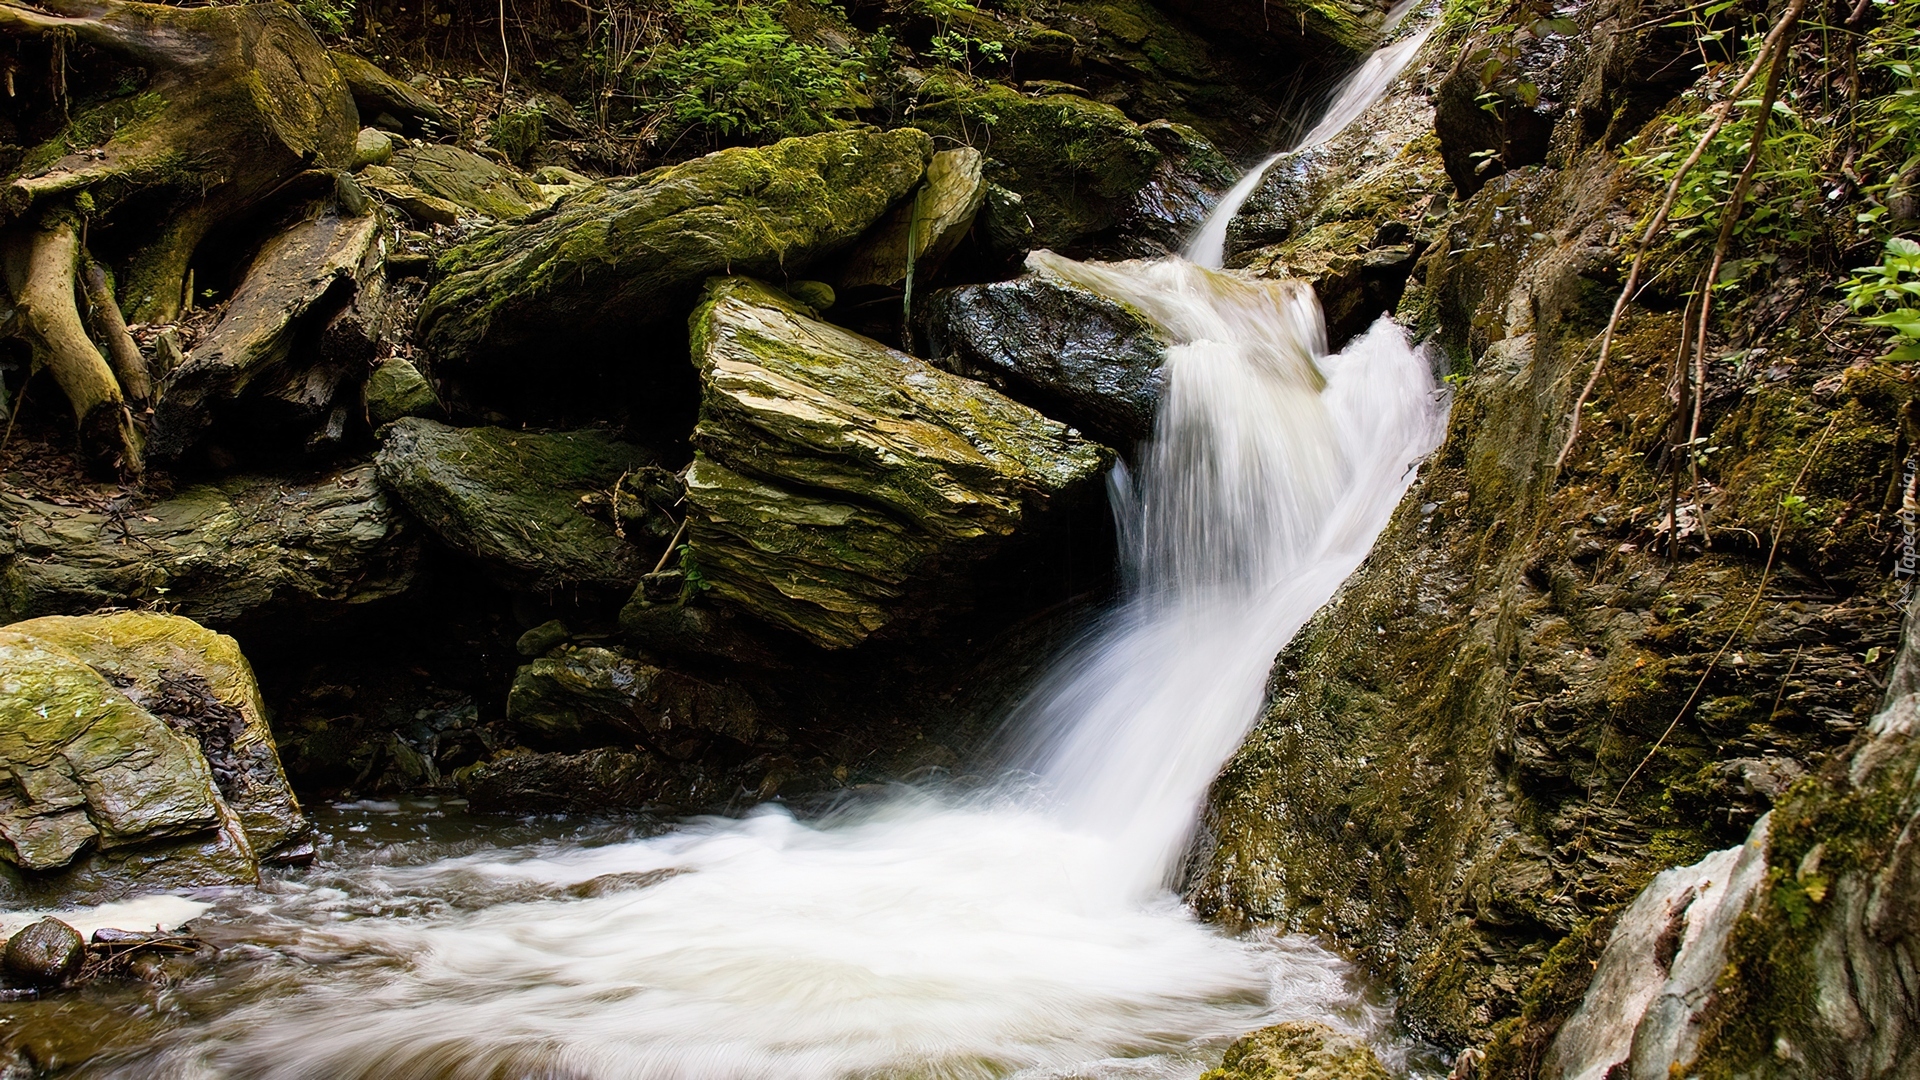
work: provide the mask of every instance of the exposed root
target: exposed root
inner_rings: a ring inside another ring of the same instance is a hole
[[[1741,97],[1778,53],[1804,10],[1807,0],[1790,0],[1785,12],[1769,33],[1752,64],[1714,110],[1714,119],[1670,181],[1660,205],[1639,238],[1628,276],[1617,298],[1601,340],[1599,355],[1573,407],[1568,436],[1556,460],[1555,477],[1562,470],[1579,436],[1581,414],[1602,374],[1624,311],[1636,291],[1652,241],[1664,226],[1686,178],[1724,126]]]
[[[82,448],[97,470],[136,476],[142,468],[139,436],[111,368],[87,334],[76,303],[75,286],[81,257],[77,221],[70,212],[53,211],[25,236],[15,235],[5,258],[7,283],[14,302],[11,332],[29,343],[36,366],[46,366],[67,397],[78,425]]]
[[[131,335],[108,282],[104,267],[86,255],[80,279],[87,295],[96,335],[104,343],[111,366],[128,401],[137,407],[144,407],[153,395],[146,360]]]

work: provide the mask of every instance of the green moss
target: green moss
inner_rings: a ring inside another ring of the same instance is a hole
[[[579,337],[671,318],[709,274],[731,272],[785,275],[852,241],[919,181],[932,154],[931,139],[917,129],[861,130],[787,139],[768,147],[730,149],[634,178],[596,183],[522,225],[493,230],[449,252],[440,264],[444,274],[423,303],[420,328],[426,344],[444,358],[457,359],[499,355],[522,345]]]
[[[1070,93],[1031,98],[1009,87],[950,75],[928,80],[913,122],[937,136],[974,146],[987,155],[987,180],[1020,194],[1023,210],[1033,221],[1033,246],[1061,247],[1113,225],[1124,205],[1149,179],[1163,156],[1139,126],[1118,109]]]
[[[47,172],[59,159],[78,151],[102,147],[117,137],[134,137],[137,128],[161,114],[166,109],[166,99],[156,92],[146,91],[105,101],[81,111],[63,131],[28,151],[21,164],[20,174],[29,176]]]

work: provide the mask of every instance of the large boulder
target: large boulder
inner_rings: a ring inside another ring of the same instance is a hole
[[[1128,446],[1151,435],[1170,339],[1135,307],[1045,274],[1033,274],[1011,281],[941,290],[928,299],[927,328],[932,354],[957,373],[984,380],[1011,395],[1115,445]]]
[[[413,584],[420,550],[416,529],[376,481],[372,465],[360,463],[303,483],[256,475],[235,477],[187,489],[147,507],[109,503],[97,508],[64,505],[0,491],[0,619],[86,612],[103,606],[164,602],[177,613],[217,626],[296,609],[309,612],[353,606],[397,595]]]
[[[694,458],[686,479],[692,519],[689,587],[706,590],[822,647],[854,646],[912,608],[909,594],[935,587],[945,572],[981,558],[1057,503],[1095,492],[1112,452],[991,389],[824,322],[774,289],[747,278],[713,280],[691,320],[694,359],[704,385]]]
[[[653,454],[596,430],[538,433],[492,428],[458,428],[422,418],[408,416],[385,428],[377,462],[380,480],[448,546],[481,562],[496,579],[510,588],[542,592],[574,586],[630,589],[658,558],[629,542],[615,521],[589,515],[581,500],[613,491],[623,475],[654,463]]]
[[[627,328],[674,317],[707,276],[718,273],[788,274],[853,241],[920,181],[932,152],[931,139],[921,131],[859,129],[788,139],[766,147],[730,149],[637,177],[604,181],[583,189],[544,214],[488,232],[448,253],[441,265],[446,274],[429,292],[421,312],[421,334],[428,348],[446,361],[461,362],[527,351],[533,359],[549,353],[557,343],[599,339]]]
[[[0,904],[98,903],[143,890],[257,881],[259,854],[284,842],[305,824],[279,770],[250,670],[231,641],[177,617],[132,613],[83,619],[36,620],[0,630],[0,757],[6,780],[0,784]]]
[[[65,650],[104,676],[129,701],[166,722],[173,731],[194,738],[207,762],[222,799],[238,817],[254,851],[264,857],[304,832],[307,824],[284,773],[252,668],[234,638],[210,630],[188,618],[153,612],[123,612],[83,617],[51,616],[14,623],[5,629]]]

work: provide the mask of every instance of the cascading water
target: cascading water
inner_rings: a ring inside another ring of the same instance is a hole
[[[1026,769],[1039,783],[958,799],[915,791],[811,825],[773,808],[737,820],[703,819],[656,838],[534,841],[410,865],[382,853],[264,888],[265,899],[208,916],[252,944],[250,955],[163,1049],[104,1068],[106,1075],[200,1077],[721,1078],[1193,1076],[1226,1039],[1278,1019],[1311,1018],[1380,1038],[1385,1015],[1366,1006],[1339,959],[1301,939],[1225,937],[1198,923],[1165,887],[1212,777],[1252,724],[1271,659],[1362,559],[1423,457],[1437,443],[1444,412],[1426,363],[1387,320],[1330,357],[1312,291],[1295,283],[1246,281],[1182,259],[1098,266],[1038,253],[1032,266],[1138,304],[1173,336],[1165,398],[1138,475],[1114,480],[1127,578],[1125,600],[1041,685],[1021,711]],[[1355,116],[1391,80],[1372,62],[1328,115]],[[1238,207],[1230,196],[1204,235]]]
[[[1432,24],[1375,51],[1354,74],[1350,75],[1316,124],[1292,146],[1268,157],[1240,178],[1189,242],[1186,258],[1202,266],[1216,268],[1224,265],[1227,234],[1232,218],[1277,164],[1324,145],[1347,128],[1390,87],[1425,42],[1432,29]],[[1389,30],[1414,7],[1417,0],[1406,0],[1388,16]]]

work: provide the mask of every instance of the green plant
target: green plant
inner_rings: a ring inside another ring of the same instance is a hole
[[[776,137],[813,133],[836,127],[837,115],[853,107],[853,85],[863,66],[859,59],[838,59],[820,47],[797,41],[777,17],[786,4],[761,2],[720,3],[715,0],[673,0],[671,11],[681,30],[682,42],[663,50],[644,77],[650,97],[666,107],[677,127],[702,129],[726,139]]]
[[[296,0],[296,7],[316,30],[330,35],[343,35],[350,31],[354,12],[354,0]]]
[[[1920,360],[1920,243],[1904,237],[1894,237],[1886,240],[1883,258],[1879,265],[1857,268],[1854,276],[1842,284],[1842,292],[1851,310],[1864,316],[1861,320],[1864,324],[1884,328],[1892,332],[1894,346],[1888,358],[1901,361]]]

